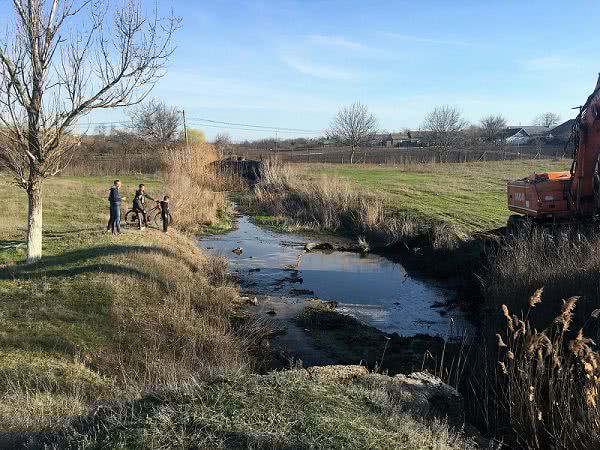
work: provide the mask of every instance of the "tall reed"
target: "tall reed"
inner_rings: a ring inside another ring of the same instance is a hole
[[[593,340],[587,337],[584,329],[600,315],[600,310],[595,310],[582,327],[573,330],[573,316],[579,297],[571,297],[561,303],[560,312],[547,327],[539,331],[530,324],[530,315],[542,302],[542,289],[538,289],[529,299],[527,310],[521,314],[513,314],[505,304],[501,309],[506,324],[505,331],[496,335],[498,359],[494,379],[490,386],[496,424],[500,434],[513,435],[517,444],[525,448],[538,449],[558,448],[563,449],[600,449],[600,410],[598,406],[598,390],[600,386],[600,357]]]

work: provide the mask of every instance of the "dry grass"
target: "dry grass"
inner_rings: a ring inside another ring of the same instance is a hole
[[[458,236],[451,226],[438,223],[425,223],[422,219],[408,213],[391,210],[385,207],[383,199],[376,195],[359,191],[348,182],[338,177],[324,176],[308,178],[301,175],[292,168],[275,160],[266,161],[263,176],[252,197],[246,197],[247,205],[259,214],[275,217],[281,226],[282,219],[289,227],[297,228],[299,224],[310,229],[347,233],[356,236],[365,236],[369,241],[388,245],[411,238],[427,236],[436,249],[450,249],[457,243]]]
[[[580,296],[582,300],[579,309],[580,313],[575,319],[578,324],[583,323],[592,311],[600,306],[600,235],[590,227],[564,226],[553,230],[537,227],[525,228],[516,236],[503,242],[490,264],[489,270],[484,278],[484,293],[487,305],[495,312],[503,303],[518,314],[527,310],[530,293],[540,286],[545,286],[545,298],[548,300],[538,307],[537,313],[533,324],[541,328],[552,318],[558,314],[560,309],[561,299],[574,295]]]
[[[235,376],[221,377],[175,390],[168,390],[148,395],[137,402],[103,411],[89,423],[77,424],[60,438],[53,448],[95,449],[100,448],[146,448],[159,449],[182,448],[231,449],[322,449],[472,450],[476,446],[460,432],[451,431],[446,423],[433,418],[422,419],[422,404],[405,392],[398,394],[392,389],[367,379],[346,384],[338,383],[320,383],[303,370],[272,372],[265,376]]]
[[[224,182],[211,163],[218,159],[218,153],[211,144],[196,144],[188,147],[179,147],[163,153],[163,163],[166,168],[166,190],[171,199],[171,208],[175,224],[180,229],[193,231],[204,225],[215,225],[225,217],[228,206],[228,202],[223,192],[215,191],[223,187]]]

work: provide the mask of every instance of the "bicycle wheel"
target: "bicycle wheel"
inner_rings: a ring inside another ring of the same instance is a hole
[[[159,211],[154,217],[154,222],[158,228],[162,229],[163,227],[163,222],[162,215]],[[172,217],[170,213],[169,212],[167,221],[168,219],[167,225],[171,225],[172,223]]]
[[[139,226],[138,215],[138,214],[135,210],[131,209],[125,214],[125,224],[129,227]]]

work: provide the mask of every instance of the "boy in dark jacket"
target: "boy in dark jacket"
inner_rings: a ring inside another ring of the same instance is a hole
[[[113,235],[120,233],[120,209],[121,201],[125,199],[123,196],[122,198],[119,190],[121,186],[120,180],[115,180],[113,185],[110,189],[109,197],[108,197],[110,208],[110,216],[108,224],[107,229],[111,231]]]
[[[139,226],[140,230],[148,225],[148,220],[147,213],[145,207],[145,199],[147,198],[153,201],[155,201],[153,198],[145,193],[145,185],[141,183],[136,191],[133,203],[133,208],[136,212],[138,216]]]

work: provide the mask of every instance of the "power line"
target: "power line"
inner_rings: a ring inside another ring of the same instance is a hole
[[[219,121],[211,119],[199,118],[188,118],[188,121],[200,126],[221,129],[227,129],[243,131],[253,131],[272,132],[286,134],[298,134],[302,133],[319,134],[323,132],[322,130],[316,130],[295,128],[272,126],[257,125],[231,122]],[[106,122],[100,122],[78,123],[73,125],[74,127],[83,128],[94,126],[117,125],[127,125],[130,123],[126,121],[108,121]]]
[[[196,125],[200,125],[203,127],[208,127],[220,129],[227,129],[247,131],[264,132],[274,132],[290,134],[300,134],[304,133],[313,134],[318,134],[322,132],[318,131],[311,132],[297,131],[284,131],[272,129],[273,130],[267,129],[244,128],[232,126],[218,125],[204,124],[200,123],[196,123]]]
[[[312,132],[317,133],[323,132],[320,130],[314,130],[306,129],[292,128],[273,126],[268,126],[248,124],[227,122],[223,121],[218,121],[210,119],[198,118],[190,118],[189,120],[199,121],[233,126],[238,126],[255,128],[282,131]]]
[[[93,126],[102,125],[118,125],[116,124],[124,125],[128,123],[129,122],[123,121],[114,121],[112,122],[102,122],[82,123],[78,123],[73,125],[73,126],[80,127],[85,127],[95,125]]]

